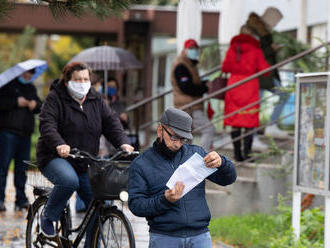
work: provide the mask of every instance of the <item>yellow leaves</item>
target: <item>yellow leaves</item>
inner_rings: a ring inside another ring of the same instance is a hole
[[[74,42],[72,38],[69,36],[58,36],[58,39],[54,40],[51,41],[50,47],[55,54],[60,55],[63,59],[68,61],[75,55],[79,53],[82,49],[78,44]]]

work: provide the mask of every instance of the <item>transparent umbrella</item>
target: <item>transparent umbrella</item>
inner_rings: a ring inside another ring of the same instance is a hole
[[[21,62],[10,68],[0,74],[0,88],[7,84],[8,83],[15,78],[23,74],[23,73],[32,69],[35,69],[35,72],[31,79],[32,82],[34,80],[39,76],[46,70],[48,66],[46,61],[42,60],[35,59],[31,59],[23,62]]]
[[[87,64],[94,70],[104,70],[104,83],[106,83],[108,78],[107,73],[108,70],[119,70],[138,69],[142,68],[143,64],[137,60],[135,56],[130,52],[124,49],[116,47],[108,46],[99,46],[90,48],[84,50],[72,58],[69,62],[82,62]]]

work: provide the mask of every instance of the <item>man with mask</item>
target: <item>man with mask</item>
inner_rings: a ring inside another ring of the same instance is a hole
[[[6,209],[4,202],[5,196],[6,180],[10,163],[13,158],[15,162],[14,177],[14,183],[16,190],[15,210],[28,209],[28,200],[25,193],[26,173],[27,166],[22,160],[30,160],[31,135],[34,129],[34,115],[40,113],[41,102],[37,95],[36,87],[32,83],[31,79],[35,72],[34,70],[24,72],[21,76],[14,79],[0,89],[0,211],[5,211]]]
[[[157,128],[157,138],[152,147],[147,150],[132,162],[130,169],[130,177],[128,190],[129,194],[129,198],[128,205],[133,214],[142,217],[146,217],[149,226],[150,237],[149,248],[188,248],[196,247],[207,248],[211,248],[212,244],[208,228],[210,218],[210,214],[205,197],[205,180],[204,180],[182,197],[183,190],[185,186],[183,182],[177,182],[174,188],[170,189],[165,186],[167,182],[177,168],[191,157],[195,152],[203,157],[204,165],[209,168],[216,168],[216,171],[206,178],[213,182],[223,186],[231,184],[236,180],[236,171],[231,161],[226,157],[214,151],[207,153],[199,146],[186,144],[187,141],[193,138],[191,133],[192,119],[187,113],[181,110],[171,107],[166,110],[162,116],[159,124]]]
[[[202,81],[199,76],[197,67],[199,55],[199,47],[197,43],[194,39],[187,39],[184,44],[184,48],[180,55],[177,57],[172,66],[171,77],[171,81],[173,89],[173,99],[175,108],[179,108],[201,98],[208,90],[206,85],[207,81]],[[209,120],[203,110],[203,103],[199,103],[186,110],[193,118],[193,127],[196,128],[203,126],[201,141],[201,145],[207,152],[211,150],[212,146],[215,129],[213,125]]]

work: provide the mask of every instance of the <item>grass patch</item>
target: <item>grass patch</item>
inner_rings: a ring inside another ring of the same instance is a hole
[[[213,240],[220,240],[223,242],[238,248],[319,248],[323,248],[324,236],[324,211],[319,208],[309,209],[304,211],[301,216],[301,232],[300,239],[296,243],[291,225],[291,208],[280,203],[277,214],[272,215],[262,214],[252,214],[227,216],[211,220],[209,228]]]
[[[269,237],[277,237],[279,234],[279,230],[280,226],[276,225],[276,220],[275,216],[263,214],[252,214],[254,215],[231,216],[215,219],[210,222],[210,232],[212,237],[216,240],[221,240],[226,243],[234,245],[238,247],[254,247],[263,248],[269,247]]]

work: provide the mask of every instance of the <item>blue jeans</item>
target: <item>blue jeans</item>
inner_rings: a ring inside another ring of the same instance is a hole
[[[279,97],[280,97],[279,102],[278,102],[273,110],[270,120],[271,122],[276,121],[278,120],[289,97],[289,94],[288,94],[284,92],[280,92],[279,91],[278,89],[271,89],[270,92],[274,93],[278,93],[279,92]],[[278,79],[274,78],[274,87],[281,87],[281,83]],[[260,90],[260,99],[262,98],[264,91],[265,90]]]
[[[28,200],[25,194],[25,186],[27,178],[26,174],[27,164],[24,163],[23,160],[30,160],[30,151],[31,141],[30,136],[21,136],[5,131],[0,131],[0,201],[4,202],[5,196],[6,181],[9,167],[11,161],[13,158],[15,163],[14,174],[14,183],[16,190],[16,198],[15,205],[21,206],[28,203]]]
[[[84,203],[78,194],[76,196],[76,200],[75,207],[76,211],[81,211],[86,210],[86,207]]]
[[[161,234],[154,233],[150,233],[150,235],[149,248],[212,248],[212,243],[211,238],[209,232],[208,232],[198,235],[194,236],[185,238],[169,236]]]
[[[50,181],[54,184],[53,189],[50,195],[44,210],[44,216],[45,216],[52,221],[58,221],[60,218],[62,212],[73,193],[74,193],[76,190],[87,207],[91,201],[93,197],[88,175],[87,173],[77,174],[76,172],[69,162],[64,159],[60,158],[55,158],[48,163],[42,171],[42,174]],[[88,247],[89,241],[90,239],[91,229],[95,219],[90,223],[90,224],[87,230],[87,234],[85,243],[85,247]]]

